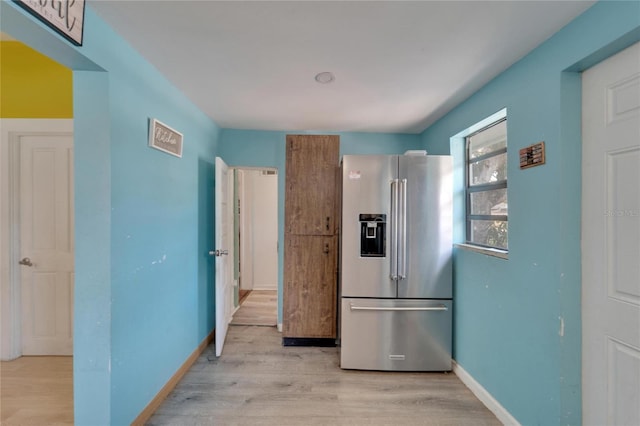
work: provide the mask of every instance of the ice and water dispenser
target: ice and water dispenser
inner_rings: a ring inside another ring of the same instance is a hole
[[[360,253],[361,257],[385,257],[386,253],[386,214],[360,214],[359,218],[361,235],[360,240]]]

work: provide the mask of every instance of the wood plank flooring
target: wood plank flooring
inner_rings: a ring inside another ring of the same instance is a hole
[[[10,361],[4,361],[0,363],[0,423],[4,426],[12,426],[73,425],[73,357],[43,356],[29,356]]]
[[[241,304],[240,308],[234,313],[231,325],[249,325],[276,326],[277,320],[277,291],[261,290],[252,290],[246,298]]]
[[[454,374],[430,373],[401,373],[349,371],[339,369],[339,348],[300,347],[282,347],[280,334],[272,327],[237,326],[230,327],[222,356],[216,359],[213,345],[209,346],[147,424],[152,425],[424,425],[501,425],[497,419],[460,381]]]

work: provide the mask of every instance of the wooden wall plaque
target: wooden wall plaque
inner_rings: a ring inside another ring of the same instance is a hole
[[[524,169],[532,167],[541,165],[545,163],[545,142],[539,142],[519,150],[520,165],[520,169]]]

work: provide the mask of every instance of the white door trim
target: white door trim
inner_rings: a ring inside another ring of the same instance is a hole
[[[10,360],[21,356],[22,351],[21,330],[21,297],[20,270],[17,266],[20,252],[20,226],[10,226],[19,219],[19,137],[27,135],[49,135],[54,134],[73,135],[73,119],[0,119],[0,298],[1,302],[0,311],[1,333],[2,337],[0,360]]]

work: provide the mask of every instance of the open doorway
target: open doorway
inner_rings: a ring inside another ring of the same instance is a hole
[[[74,283],[74,220],[72,71],[5,34],[0,34],[2,54],[0,63],[2,91],[0,177],[1,210],[0,215],[0,261],[2,273],[2,364],[1,369],[2,423],[73,424],[73,305]],[[47,75],[48,79],[37,78],[41,73]],[[40,404],[45,399],[52,404]]]
[[[234,274],[236,294],[235,300],[236,308],[231,325],[253,325],[276,326],[277,320],[278,256],[278,171],[274,168],[254,168],[236,167],[234,171],[234,261]]]

